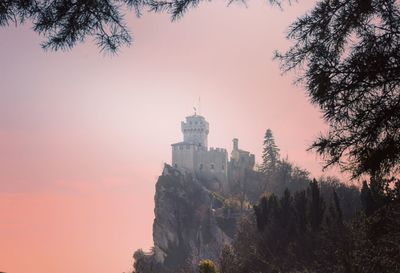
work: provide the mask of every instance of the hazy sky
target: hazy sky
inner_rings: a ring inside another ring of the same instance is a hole
[[[152,243],[153,200],[155,183],[165,161],[170,163],[171,151],[170,144],[181,140],[180,123],[190,113],[201,96],[201,113],[210,123],[209,146],[231,148],[231,138],[239,137],[239,146],[256,154],[259,160],[265,129],[271,127],[282,154],[317,176],[321,175],[320,159],[305,149],[320,132],[326,129],[316,108],[311,106],[301,86],[292,86],[293,75],[281,76],[277,62],[272,60],[274,49],[286,49],[289,44],[284,35],[290,22],[312,6],[313,1],[301,1],[281,10],[259,1],[249,1],[247,9],[243,4],[234,4],[229,8],[222,2],[212,1],[192,10],[180,21],[171,23],[167,15],[146,14],[139,20],[130,15],[129,24],[134,36],[134,44],[113,57],[103,56],[90,41],[67,52],[44,52],[39,45],[41,40],[28,26],[0,28],[0,270],[12,273],[68,273],[73,272],[106,273],[127,271],[130,267],[134,250],[141,247],[148,249]]]

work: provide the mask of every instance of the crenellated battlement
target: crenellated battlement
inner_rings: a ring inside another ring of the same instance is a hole
[[[184,142],[192,143],[197,145],[203,147],[207,148],[208,142],[209,124],[205,119],[203,116],[197,115],[196,114],[191,116],[186,117],[186,121],[182,121],[181,124],[181,130],[183,134],[184,138]]]
[[[181,122],[181,130],[183,134],[183,141],[178,143],[172,144],[172,166],[180,171],[195,174],[212,180],[219,181],[220,185],[220,190],[226,189],[228,181],[228,176],[230,166],[235,166],[236,169],[241,167],[248,168],[253,168],[254,164],[254,156],[247,151],[239,150],[238,145],[238,139],[233,139],[233,150],[231,154],[231,161],[228,160],[228,151],[224,148],[212,147],[208,148],[208,142],[209,124],[203,116],[195,114],[191,116],[186,117],[186,120]]]
[[[223,148],[218,148],[210,147],[209,152],[220,153],[227,153],[227,150]]]

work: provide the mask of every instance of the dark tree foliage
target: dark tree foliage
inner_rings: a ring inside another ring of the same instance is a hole
[[[369,184],[364,180],[361,190],[361,196],[362,209],[366,216],[369,216],[382,207],[393,202],[398,202],[400,199],[400,180],[393,178],[388,179],[372,177]]]
[[[332,177],[318,179],[321,195],[326,203],[326,208],[332,207],[332,209],[337,210],[337,205],[335,199],[332,199],[332,194],[336,194],[340,204],[340,208],[343,220],[346,221],[353,219],[357,213],[361,210],[360,189],[354,185],[346,185],[342,183],[337,179]]]
[[[372,195],[371,191],[366,181],[363,181],[363,184],[361,189],[361,193],[360,197],[361,197],[362,208],[366,216],[370,216],[376,209],[376,206],[374,201]]]
[[[260,231],[264,230],[265,227],[268,223],[269,213],[268,198],[267,196],[263,196],[260,200],[258,205],[257,205],[253,207],[257,222],[257,227]]]
[[[2,0],[0,3],[0,26],[18,25],[28,21],[32,23],[34,31],[44,38],[42,45],[43,49],[60,50],[70,49],[80,42],[84,42],[88,38],[93,38],[95,42],[102,51],[114,53],[122,46],[130,45],[132,41],[132,37],[125,20],[125,14],[133,11],[136,16],[140,16],[144,10],[155,12],[168,12],[173,20],[179,19],[188,8],[195,7],[202,1],[198,0],[172,0],[168,1],[160,0]],[[280,4],[275,0],[268,0],[272,4]],[[227,0],[228,5],[235,0]]]
[[[11,24],[19,25],[27,21],[31,21],[33,25],[33,30],[43,36],[44,40],[42,44],[42,48],[55,50],[62,49],[70,49],[79,42],[83,42],[88,37],[92,37],[95,41],[101,50],[105,50],[109,52],[115,52],[121,45],[129,45],[132,39],[125,22],[123,14],[123,10],[134,9],[138,17],[147,0],[36,0],[2,0],[0,3],[0,26],[7,26]]]
[[[400,206],[399,199],[394,199],[377,209],[366,218],[364,213],[346,221],[342,217],[343,197],[338,188],[330,188],[329,200],[324,200],[321,194],[320,184],[314,180],[307,191],[299,191],[292,196],[287,189],[279,200],[275,195],[264,196],[254,208],[255,217],[246,219],[240,226],[236,239],[232,247],[227,247],[223,252],[220,259],[221,273],[294,273],[347,273],[400,272],[400,231],[398,227],[400,223]],[[323,204],[329,204],[329,209],[325,209]]]
[[[299,191],[301,192],[296,192],[294,196],[294,204],[296,219],[295,219],[297,223],[300,234],[304,234],[307,228],[307,212],[308,200],[306,196],[306,192],[304,191]]]
[[[311,147],[326,158],[326,167],[337,163],[345,170],[351,170],[354,177],[366,174],[382,176],[399,171],[400,153],[400,19],[399,1],[394,0],[323,0],[318,2],[311,12],[299,18],[290,28],[288,38],[294,40],[294,45],[284,54],[277,53],[277,58],[281,60],[284,71],[298,69],[301,74],[300,78],[306,85],[311,101],[319,106],[330,126],[328,133],[319,137]]]
[[[152,11],[159,12],[167,12],[172,16],[172,20],[176,20],[182,17],[188,9],[196,7],[205,0],[171,0],[169,1],[159,0],[157,1],[150,1],[148,4],[151,8]],[[280,6],[282,0],[267,0],[271,5],[275,5]],[[229,5],[239,0],[226,0],[227,4]],[[241,2],[245,2],[247,0],[240,0]]]
[[[266,182],[266,186],[264,190],[268,192],[273,193],[279,196],[283,194],[286,188],[292,192],[296,192],[307,188],[311,180],[308,171],[304,170],[290,162],[288,160],[282,159],[277,162],[275,168],[271,169],[272,170],[265,175],[264,179]]]
[[[319,229],[322,222],[325,210],[325,203],[323,199],[320,194],[319,185],[318,187],[318,182],[314,179],[310,184],[309,193],[310,191],[311,200],[310,213],[311,227],[314,231]]]
[[[334,189],[333,191],[333,195],[334,207],[334,211],[337,221],[338,224],[341,224],[343,219],[343,215],[342,210],[339,199],[338,195]]]
[[[314,180],[307,191],[299,191],[292,196],[289,190],[285,190],[280,200],[274,195],[261,197],[259,204],[254,206],[254,210],[258,233],[256,248],[253,252],[258,254],[257,262],[246,268],[240,268],[240,262],[238,263],[241,272],[316,272],[320,266],[318,256],[321,251],[320,246],[322,230],[327,233],[328,227],[321,227],[324,216],[324,202],[320,194],[318,183]],[[331,228],[336,230],[338,221],[335,221]],[[242,253],[238,253],[239,261]]]
[[[356,219],[352,226],[352,234],[353,248],[358,251],[353,251],[355,268],[356,266],[359,271],[357,272],[370,273],[380,272],[385,273],[400,272],[400,228],[400,204],[397,200],[386,205],[378,209],[368,217]]]
[[[307,171],[286,160],[278,160],[275,167],[269,172],[267,174],[251,170],[245,170],[242,179],[231,183],[230,193],[238,198],[242,201],[247,201],[253,204],[257,203],[259,201],[260,197],[267,193],[270,194],[274,194],[277,196],[281,196],[287,187],[292,192],[296,192],[307,188],[311,180]]]

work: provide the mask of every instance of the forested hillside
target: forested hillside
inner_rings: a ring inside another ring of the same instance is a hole
[[[399,183],[396,179],[373,179],[364,182],[361,189],[344,183],[333,177],[311,179],[309,173],[280,156],[271,131],[267,130],[264,143],[263,162],[256,170],[247,169],[239,179],[229,182],[229,192],[214,191],[208,187],[207,181],[188,174],[184,174],[167,164],[157,183],[155,200],[156,214],[153,230],[154,248],[149,254],[139,250],[135,253],[134,273],[164,272],[203,272],[240,273],[263,272],[267,273],[290,272],[400,272],[399,263],[400,233],[396,227],[400,224]]]

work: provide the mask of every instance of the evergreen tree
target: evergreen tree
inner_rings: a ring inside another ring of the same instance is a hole
[[[315,231],[319,229],[323,219],[325,208],[325,204],[323,199],[322,199],[317,181],[314,178],[313,180],[310,184],[310,191],[311,199],[310,210],[311,226],[313,231]]]
[[[307,193],[303,191],[296,192],[293,197],[287,189],[279,199],[275,195],[263,196],[255,207],[255,217],[249,219],[256,222],[247,221],[239,227],[238,233],[232,248],[224,254],[220,265],[224,264],[224,273],[242,273],[302,272],[327,273],[369,273],[380,272],[385,273],[400,272],[399,256],[400,231],[395,227],[399,227],[400,204],[396,199],[377,209],[368,218],[360,214],[351,219],[347,219],[343,217],[342,209],[347,199],[353,200],[352,195],[345,195],[342,186],[338,186],[333,183],[328,184],[320,183],[314,179],[310,184]],[[363,193],[367,192],[372,201],[369,185],[365,183]],[[342,185],[352,191],[352,187]],[[322,196],[323,191],[330,194]]]
[[[253,207],[257,222],[257,226],[258,230],[263,231],[265,227],[268,223],[269,219],[269,211],[268,200],[267,196],[263,196],[260,200],[258,205],[254,205]]]
[[[286,188],[282,197],[280,200],[280,223],[282,227],[285,227],[289,225],[292,219],[293,207],[293,199],[289,190]]]
[[[363,184],[361,190],[360,196],[361,198],[362,208],[366,216],[368,216],[372,214],[375,210],[375,206],[371,191],[366,181],[363,181]]]
[[[335,211],[336,219],[338,224],[342,224],[343,215],[342,210],[340,204],[339,198],[337,194],[335,189],[333,189],[333,198],[335,207]]]
[[[326,166],[338,164],[345,170],[350,170],[355,178],[363,174],[376,175],[389,175],[400,170],[400,104],[398,103],[400,95],[400,56],[399,52],[400,36],[400,6],[397,0],[320,0],[310,12],[296,20],[289,29],[288,38],[294,40],[294,45],[285,53],[276,55],[282,62],[284,71],[296,70],[304,83],[311,101],[318,105],[329,125],[329,131],[315,141],[312,147],[326,159]]]
[[[264,146],[262,154],[262,159],[263,161],[261,167],[261,172],[268,175],[269,174],[276,168],[277,163],[279,159],[279,149],[275,143],[275,142],[271,129],[267,129],[264,138],[263,146]]]
[[[307,224],[307,199],[305,191],[303,190],[304,191],[297,192],[295,193],[294,198],[294,206],[296,218],[297,228],[300,234],[304,234],[306,232]]]

